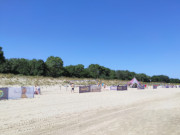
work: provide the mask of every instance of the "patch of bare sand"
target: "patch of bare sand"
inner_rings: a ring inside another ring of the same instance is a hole
[[[159,134],[160,131],[170,133],[174,131],[173,133],[178,135],[179,131],[178,126],[180,122],[179,116],[180,100],[180,89],[172,89],[142,90],[130,89],[127,91],[116,92],[118,91],[106,91],[99,93],[86,93],[82,94],[76,93],[71,93],[69,88],[67,89],[63,87],[60,90],[59,86],[42,89],[43,95],[37,96],[33,99],[27,99],[3,101],[0,101],[0,130],[2,135],[23,135],[27,134],[40,135],[61,135],[59,134],[70,135],[74,134],[79,135],[84,134],[88,135],[97,134],[109,135],[126,134],[130,135]],[[172,126],[170,130],[165,131],[167,125]],[[76,92],[79,90],[76,87]]]

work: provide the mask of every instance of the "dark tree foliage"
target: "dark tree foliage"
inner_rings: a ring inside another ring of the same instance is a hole
[[[150,76],[148,76],[145,74],[136,74],[135,76],[139,81],[146,82],[150,82]]]
[[[179,79],[175,79],[171,78],[170,81],[170,83],[180,83],[180,80]]]
[[[109,79],[111,71],[110,69],[103,66],[100,66],[100,78]]]
[[[46,62],[47,68],[47,75],[50,76],[55,77],[59,77],[63,75],[64,68],[63,67],[63,63],[62,59],[58,57],[51,56],[49,57],[48,58]]]
[[[95,78],[99,78],[100,74],[100,65],[96,64],[93,64],[89,65],[88,69],[89,75],[90,77]]]
[[[82,76],[85,78],[91,78],[89,72],[89,71],[86,67],[82,73]]]
[[[29,75],[29,68],[30,70],[29,64],[29,60],[25,59],[17,59],[18,66],[17,67],[17,72],[20,74],[25,75]]]
[[[8,68],[7,63],[4,56],[4,53],[1,46],[0,49],[0,73],[9,73],[8,69],[6,68]]]
[[[46,66],[43,60],[38,60],[34,59],[30,61],[29,62],[29,75],[38,76],[42,76],[46,74],[45,72],[46,70]]]
[[[87,67],[89,74],[89,76],[93,78],[100,78],[109,79],[111,71],[110,69],[103,66],[101,66],[97,64],[93,64],[89,65],[88,69]]]
[[[130,72],[127,70],[123,71],[125,70],[118,70],[117,69],[116,74],[117,79],[124,80],[130,80],[134,78],[136,74],[134,72]]]
[[[152,76],[151,79],[152,82],[162,82],[169,83],[170,82],[170,78],[168,76],[162,75],[158,75],[160,76]]]
[[[12,58],[14,59],[8,59],[7,62],[8,66],[9,64],[9,69],[7,69],[11,72],[9,73],[18,74],[28,75],[29,65],[28,61],[29,63],[29,61],[25,59],[18,59]]]
[[[16,74],[29,75],[29,68],[30,70],[29,65],[29,60],[25,59],[16,59],[15,58],[7,60],[8,69],[10,73]]]
[[[14,59],[7,59],[5,63],[3,63],[0,69],[1,73],[6,73],[19,74],[26,75],[41,76],[45,75],[45,64],[43,60],[34,60],[36,59],[32,60],[22,59],[18,59],[12,58]]]
[[[5,61],[4,52],[2,51],[2,47],[0,47],[0,64],[3,64]]]
[[[116,75],[116,71],[115,70],[111,70],[110,73],[109,79],[117,79]]]
[[[0,64],[0,73],[11,73],[10,70],[10,66],[12,65],[10,65],[8,60],[7,59],[4,63]]]
[[[178,79],[169,78],[168,76],[160,75],[153,76],[151,77],[145,74],[138,74],[134,72],[131,72],[127,70],[112,70],[103,66],[101,66],[97,64],[92,64],[87,68],[85,68],[83,64],[73,65],[63,67],[63,62],[61,58],[52,56],[48,58],[46,62],[42,60],[37,60],[35,59],[31,60],[20,58],[22,59],[11,58],[13,59],[5,59],[4,54],[3,50],[2,52],[2,47],[0,47],[0,73],[7,73],[18,74],[36,76],[46,76],[57,77],[64,76],[68,77],[89,78],[112,79],[126,80],[130,80],[136,77],[139,81],[146,82],[155,82],[176,83],[180,83],[180,80]]]
[[[80,64],[76,65],[72,65],[68,66],[65,67],[65,72],[67,73],[63,74],[68,77],[78,77],[79,78],[84,77],[84,71],[85,73],[84,69],[84,65]]]

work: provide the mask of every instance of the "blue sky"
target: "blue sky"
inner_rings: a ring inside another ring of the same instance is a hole
[[[0,0],[0,46],[2,46],[5,53],[6,58],[22,58],[33,59],[33,58],[46,60],[49,55],[58,56],[62,58],[65,66],[67,65],[84,64],[86,68],[90,64],[99,64],[112,69],[128,70],[140,73],[145,73],[149,75],[157,75],[162,74],[176,78],[180,78],[180,64],[179,60],[180,56],[180,0],[94,0],[30,0],[26,1],[22,0]]]

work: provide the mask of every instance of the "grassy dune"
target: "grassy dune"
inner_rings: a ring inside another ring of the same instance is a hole
[[[69,78],[65,77],[55,78],[50,77],[34,76],[25,76],[9,74],[0,74],[0,85],[3,86],[11,86],[18,85],[22,86],[37,85],[68,85],[70,81],[77,85],[82,85],[97,84],[97,82],[102,82],[106,84],[107,85],[112,85],[125,84],[129,81],[113,80],[105,80],[101,79],[81,78]]]
[[[72,82],[76,85],[82,85],[97,84],[97,82],[101,82],[105,83],[105,84],[110,86],[111,85],[118,85],[118,84],[122,85],[127,84],[128,81],[116,80],[108,80],[100,79],[82,78],[69,78],[65,77],[55,78],[50,77],[36,76],[25,76],[9,74],[0,74],[0,86],[30,86],[34,85],[47,86],[60,85],[64,86],[70,84],[68,83]],[[143,84],[149,84],[151,83],[146,83],[140,82]],[[152,83],[155,84],[161,84],[159,83]],[[163,82],[162,84],[164,84]]]

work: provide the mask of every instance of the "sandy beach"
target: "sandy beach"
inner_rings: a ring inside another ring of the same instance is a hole
[[[69,88],[62,87],[60,91],[59,86],[42,88],[42,95],[38,95],[33,99],[8,100],[0,101],[0,127],[1,135],[70,135],[74,134],[75,135],[118,135],[116,134],[125,135],[171,135],[169,134],[180,135],[180,125],[178,124],[180,121],[180,88],[168,89],[160,88],[156,90],[150,89],[142,90],[132,89],[128,89],[128,91],[115,91],[103,90],[103,92],[97,93],[88,93],[78,94],[78,88],[75,88],[75,93],[71,93]]]
[[[180,135],[180,63],[178,62],[180,46],[180,0],[153,0],[87,0],[64,0],[0,0],[0,135]]]

